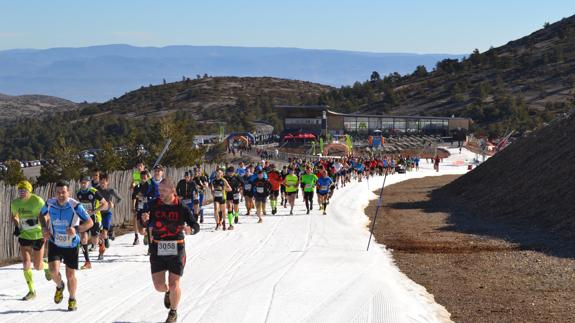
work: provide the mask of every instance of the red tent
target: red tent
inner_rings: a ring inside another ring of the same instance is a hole
[[[296,135],[295,138],[300,139],[314,139],[317,137],[314,134],[310,133],[300,133]]]

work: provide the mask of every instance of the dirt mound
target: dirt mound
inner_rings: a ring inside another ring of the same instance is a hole
[[[466,203],[477,209],[477,213],[487,216],[496,217],[519,224],[560,234],[563,238],[575,239],[575,191],[573,187],[573,174],[575,174],[575,113],[570,116],[566,117],[519,140],[478,167],[440,190],[440,194],[445,193],[462,198]]]

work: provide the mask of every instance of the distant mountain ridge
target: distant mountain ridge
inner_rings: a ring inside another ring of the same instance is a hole
[[[77,108],[77,104],[67,100],[55,97],[42,95],[31,95],[13,96],[5,95],[0,93],[0,123],[19,118],[44,116],[46,114],[69,111]]]
[[[348,85],[368,79],[371,72],[376,71],[383,75],[394,72],[404,74],[413,72],[418,65],[423,65],[430,69],[439,61],[448,58],[461,58],[463,55],[437,54],[377,53],[331,50],[316,50],[293,48],[275,48],[208,46],[137,47],[126,45],[105,45],[79,48],[21,49],[0,51],[0,92],[16,95],[34,93],[45,94],[64,98],[77,102],[103,102],[137,88],[151,84],[160,84],[165,80],[171,82],[206,74],[213,76],[266,76],[306,81],[334,86]]]

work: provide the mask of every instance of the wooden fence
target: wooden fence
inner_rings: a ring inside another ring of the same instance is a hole
[[[0,261],[16,258],[19,254],[19,245],[16,237],[13,236],[14,227],[11,219],[10,204],[18,195],[16,187],[8,186],[1,182],[0,183]],[[115,189],[118,194],[122,199],[121,203],[115,206],[114,212],[113,223],[117,225],[124,223],[131,223],[132,216],[131,209],[131,192],[130,187],[132,180],[132,170],[127,171],[117,171],[109,174],[109,186]],[[55,190],[55,183],[35,188],[34,193],[46,200],[47,199],[54,196]],[[190,170],[191,166],[184,168],[167,168],[164,175],[171,178],[176,182],[184,177],[184,172]],[[216,169],[217,165],[204,165],[203,169],[208,176]],[[79,188],[79,183],[75,182],[70,182],[70,192],[76,192]],[[206,192],[205,200],[211,199],[209,192]],[[73,198],[76,194],[71,194]]]

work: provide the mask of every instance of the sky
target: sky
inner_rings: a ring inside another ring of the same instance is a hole
[[[128,44],[137,46],[204,45],[262,47],[292,47],[314,49],[330,49],[375,52],[398,52],[466,54],[477,48],[481,51],[503,45],[509,41],[525,36],[542,27],[545,22],[553,22],[575,14],[575,0],[549,0],[545,1],[505,0],[458,1],[450,0],[330,0],[241,0],[171,0],[167,1],[149,0],[102,0],[96,1],[74,0],[42,0],[10,1],[4,0],[0,12],[0,50],[22,48],[79,47],[110,44]]]

